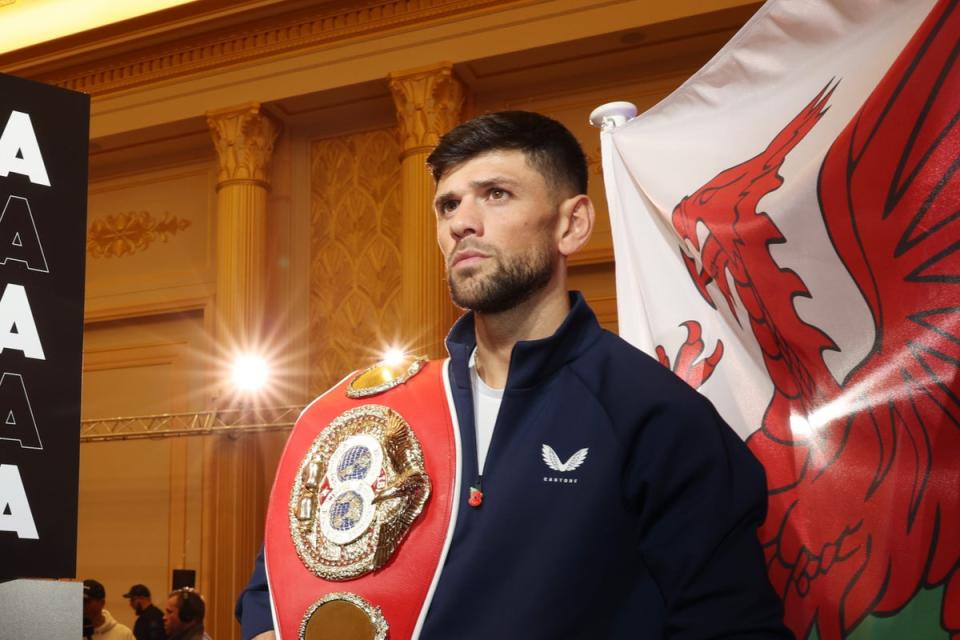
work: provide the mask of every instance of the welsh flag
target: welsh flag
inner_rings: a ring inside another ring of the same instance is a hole
[[[787,622],[799,638],[960,639],[960,172],[960,7],[957,0],[771,0],[708,64],[668,98],[641,116],[601,133],[605,180],[614,236],[621,335],[653,355],[713,401],[767,469],[769,512],[760,534],[772,583],[785,602]]]

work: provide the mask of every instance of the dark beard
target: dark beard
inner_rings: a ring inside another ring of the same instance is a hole
[[[553,274],[555,255],[548,250],[537,251],[507,263],[495,256],[499,266],[487,279],[470,284],[458,284],[448,270],[448,284],[452,300],[458,307],[484,314],[500,313],[514,308],[525,301],[548,284]]]

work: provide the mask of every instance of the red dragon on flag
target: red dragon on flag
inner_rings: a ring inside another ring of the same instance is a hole
[[[792,149],[819,123],[839,82],[831,81],[757,156],[723,171],[675,207],[671,216],[674,229],[700,259],[684,258],[699,293],[710,305],[725,304],[735,316],[741,308],[759,345],[773,391],[759,428],[747,442],[768,471],[769,513],[760,533],[772,582],[785,601],[788,625],[803,639],[815,625],[822,640],[845,638],[868,614],[889,615],[902,609],[924,587],[944,586],[940,625],[955,639],[960,638],[960,178],[960,13],[957,0],[940,1],[854,118],[833,142],[821,164],[817,186],[821,212],[810,211],[811,226],[821,215],[835,249],[869,307],[876,335],[868,355],[841,380],[833,376],[822,355],[838,347],[825,332],[801,319],[794,300],[811,295],[801,276],[777,264],[769,248],[787,241],[771,218],[757,207],[760,199],[783,184],[779,169]],[[722,358],[722,344],[706,359],[694,362],[704,349],[697,323],[686,323],[689,337],[677,356],[674,369],[696,387],[706,380]],[[706,287],[713,282],[725,300],[715,301]],[[662,363],[670,364],[663,348],[657,348]]]

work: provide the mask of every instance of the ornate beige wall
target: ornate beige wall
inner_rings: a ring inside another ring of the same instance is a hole
[[[197,411],[209,405],[211,338],[207,313],[212,297],[211,221],[213,168],[207,161],[118,174],[90,183],[88,205],[87,288],[82,417],[91,418]],[[100,578],[108,589],[108,608],[121,621],[132,624],[135,615],[120,595],[137,582],[147,583],[158,593],[166,592],[171,569],[201,566],[201,499],[203,476],[203,438],[91,443],[82,445],[78,534],[78,576]]]
[[[89,187],[85,318],[90,323],[113,319],[144,317],[160,313],[204,309],[211,301],[214,285],[212,232],[214,203],[215,167],[207,161],[170,166],[151,171],[135,170],[92,181]]]
[[[401,269],[400,148],[395,127],[312,141],[310,183],[311,205],[310,325],[310,391],[318,395],[348,373],[375,360],[382,348],[401,340]]]

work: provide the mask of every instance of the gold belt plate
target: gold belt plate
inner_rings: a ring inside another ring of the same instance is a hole
[[[339,640],[386,640],[389,627],[380,609],[356,594],[344,592],[326,594],[307,610],[301,623],[299,631],[299,640],[328,640],[333,637]]]
[[[396,411],[382,405],[368,404],[345,411],[333,420],[316,438],[301,462],[292,488],[289,506],[290,533],[301,561],[315,575],[328,580],[349,580],[378,569],[388,561],[422,510],[430,494],[431,484],[425,469],[421,446],[410,426]]]
[[[405,382],[420,372],[427,360],[421,356],[410,356],[406,355],[394,362],[380,362],[358,373],[348,384],[346,391],[348,397],[356,399],[363,398],[382,393]]]

